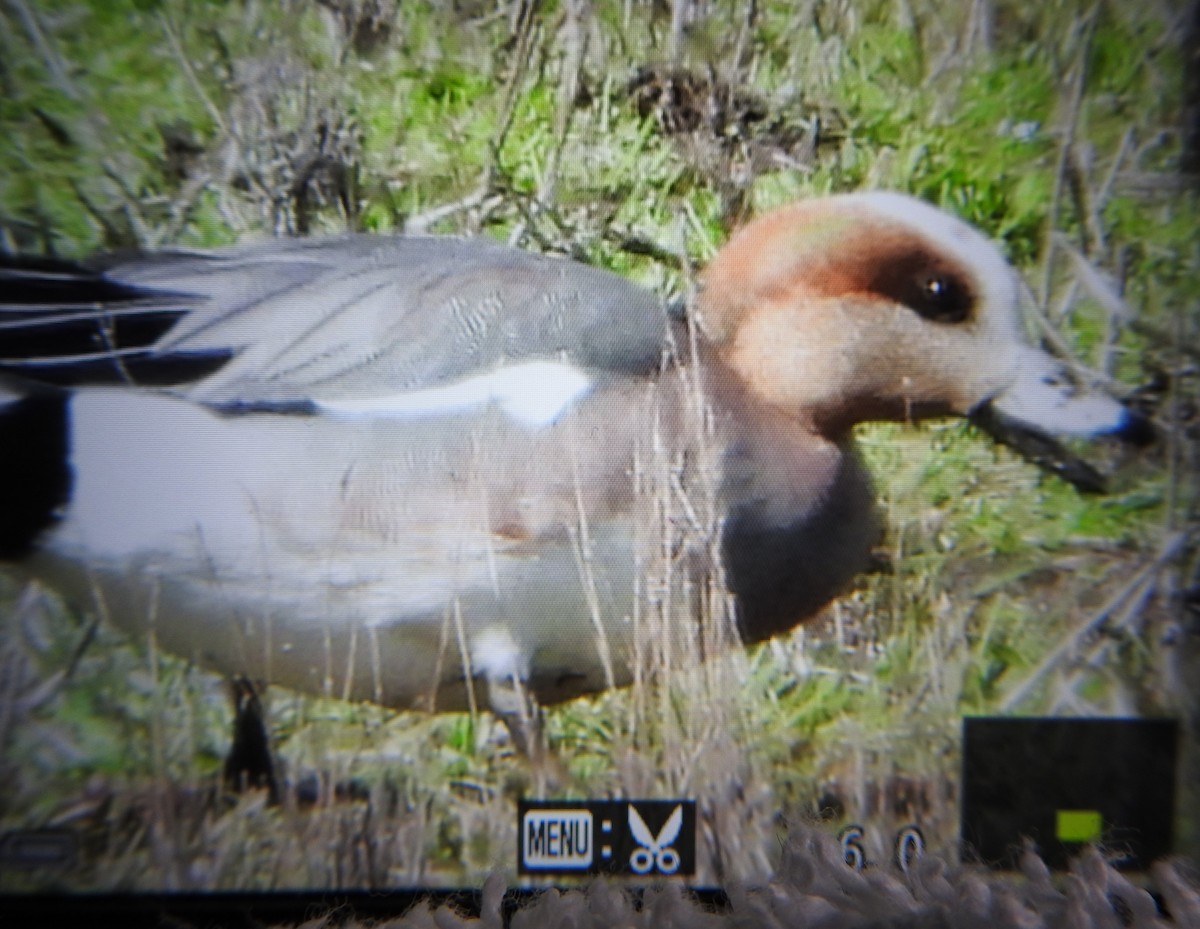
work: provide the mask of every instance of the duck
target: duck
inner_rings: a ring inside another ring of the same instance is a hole
[[[226,675],[342,699],[437,712],[486,705],[507,721],[543,706],[629,684],[635,675],[635,653],[662,594],[649,566],[687,582],[715,575],[732,597],[731,621],[744,644],[783,634],[812,618],[865,570],[880,530],[871,480],[854,444],[857,423],[985,414],[1041,435],[1142,435],[1148,426],[1109,394],[1079,385],[1061,362],[1023,336],[1020,277],[993,242],[961,219],[904,193],[869,191],[805,199],[764,215],[736,232],[703,271],[684,313],[645,288],[608,271],[475,238],[354,235],[104,257],[83,263],[5,258],[0,319],[0,559],[144,640]],[[668,622],[658,635],[693,634]]]

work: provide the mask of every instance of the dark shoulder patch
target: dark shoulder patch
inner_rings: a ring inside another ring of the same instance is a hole
[[[35,387],[31,392],[0,404],[0,560],[16,560],[32,552],[39,535],[59,520],[62,508],[69,500],[73,483],[69,444],[69,392]]]

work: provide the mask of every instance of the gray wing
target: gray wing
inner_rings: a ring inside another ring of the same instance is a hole
[[[215,404],[285,404],[431,387],[523,360],[563,360],[590,369],[649,373],[662,362],[669,324],[666,310],[654,294],[611,273],[575,263],[516,250],[483,239],[349,236],[336,238],[281,241],[209,251],[172,252],[108,262],[101,270],[65,269],[45,261],[0,268],[0,367],[67,382],[91,381],[97,365],[107,364],[124,374],[192,363],[194,373],[173,378],[191,397]]]

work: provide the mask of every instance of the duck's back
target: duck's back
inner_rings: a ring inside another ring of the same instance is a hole
[[[584,368],[649,373],[661,363],[670,325],[661,301],[654,294],[611,273],[572,262],[504,247],[489,240],[428,236],[354,236],[283,240],[216,250],[159,252],[73,265],[56,261],[6,259],[0,265],[0,368],[34,379],[77,385],[104,381],[183,385],[190,396],[214,404],[294,403],[318,396],[341,397],[436,386],[522,361],[567,360]]]

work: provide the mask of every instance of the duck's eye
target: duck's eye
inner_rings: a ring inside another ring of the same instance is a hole
[[[923,246],[902,245],[893,251],[884,250],[865,265],[870,271],[869,284],[871,292],[888,301],[905,307],[933,323],[951,325],[968,321],[975,311],[976,293],[971,277],[953,262]]]
[[[917,275],[910,306],[923,317],[940,323],[957,323],[968,319],[971,307],[971,297],[968,289],[951,275],[934,272],[928,272]]]

